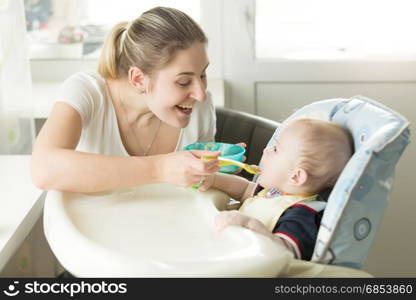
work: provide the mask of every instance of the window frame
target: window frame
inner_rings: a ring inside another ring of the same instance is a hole
[[[87,70],[96,69],[98,64],[98,58],[88,57],[83,57],[81,58],[30,58],[30,63],[33,82],[50,82],[63,81],[71,75],[82,70]],[[200,3],[200,25],[209,37],[208,50],[208,56],[211,58],[210,65],[207,71],[207,75],[212,77],[220,78],[222,66],[221,59],[222,46],[221,45],[221,38],[216,38],[221,36],[221,13],[222,9],[221,0],[198,0]],[[53,73],[49,71],[53,69]]]

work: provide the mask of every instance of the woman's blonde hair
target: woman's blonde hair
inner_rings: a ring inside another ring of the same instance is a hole
[[[198,24],[186,14],[177,9],[164,7],[157,7],[145,12],[132,22],[122,22],[114,26],[105,41],[98,63],[98,71],[101,76],[105,78],[120,78],[126,76],[130,67],[135,66],[142,70],[145,74],[151,74],[152,72],[161,68],[171,61],[176,51],[186,49],[196,42],[206,43],[207,39],[204,33]]]

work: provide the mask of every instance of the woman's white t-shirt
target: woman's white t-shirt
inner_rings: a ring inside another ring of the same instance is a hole
[[[105,81],[99,74],[93,73],[79,72],[70,77],[62,84],[55,102],[63,102],[68,104],[72,107],[80,114],[82,121],[82,131],[80,139],[76,149],[78,151],[108,155],[125,156],[129,156],[122,142],[119,130],[114,107]],[[183,150],[183,147],[194,142],[203,142],[214,141],[216,129],[216,124],[215,109],[210,94],[205,102],[196,102],[193,107],[193,110],[190,121],[187,127],[181,130],[175,151]]]

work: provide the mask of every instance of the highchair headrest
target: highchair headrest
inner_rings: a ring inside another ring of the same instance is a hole
[[[378,228],[381,222],[393,183],[395,166],[405,148],[409,142],[410,132],[408,128],[409,123],[404,117],[385,106],[375,101],[362,96],[356,96],[349,99],[333,99],[315,102],[298,110],[282,123],[282,125],[294,119],[301,117],[317,118],[323,120],[331,121],[344,126],[349,129],[353,137],[355,146],[355,152],[340,176],[329,197],[323,217],[313,255],[311,261],[347,266],[355,268],[361,268],[366,259]],[[279,134],[278,128],[267,146],[273,145],[275,136]]]

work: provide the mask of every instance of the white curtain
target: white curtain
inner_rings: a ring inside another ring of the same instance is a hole
[[[26,37],[26,30],[23,0],[0,0],[0,154],[31,154],[34,137],[34,129],[32,92],[30,68],[28,56],[28,45]]]

